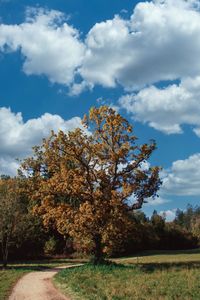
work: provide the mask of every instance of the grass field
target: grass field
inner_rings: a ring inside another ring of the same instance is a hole
[[[32,271],[41,270],[47,268],[49,268],[60,265],[65,265],[73,263],[80,262],[80,260],[68,260],[66,259],[62,260],[58,259],[60,260],[46,260],[38,261],[20,262],[9,264],[7,269],[5,270],[0,269],[0,300],[3,300],[8,299],[8,296],[12,288],[18,279],[25,274]]]
[[[124,258],[114,260],[118,265],[96,266],[87,265],[74,269],[64,270],[57,274],[54,280],[56,285],[66,294],[71,296],[72,299],[91,300],[99,299],[100,300],[120,300],[133,299],[137,300],[166,299],[200,299],[200,250],[184,251],[161,252],[154,254],[147,255],[146,253],[138,258]]]

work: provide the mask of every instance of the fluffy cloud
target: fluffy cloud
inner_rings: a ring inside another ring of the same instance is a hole
[[[127,89],[138,89],[146,85],[163,80],[172,80],[188,76],[195,76],[200,74],[200,63],[199,59],[200,45],[200,14],[198,10],[199,1],[193,1],[177,0],[178,1],[165,0],[155,1],[149,2],[142,2],[137,4],[131,17],[129,20],[125,20],[116,15],[114,19],[98,23],[89,31],[85,42],[87,50],[80,72],[83,78],[92,84],[99,84],[109,87],[114,87],[118,82]]]
[[[46,75],[50,81],[70,86],[72,85],[72,93],[77,94],[87,87],[92,88],[96,83],[106,87],[114,87],[119,83],[126,89],[134,90],[162,80],[171,80],[188,77],[200,76],[200,63],[199,59],[200,47],[200,24],[199,1],[195,0],[155,0],[150,2],[141,2],[137,4],[129,20],[116,15],[113,19],[95,24],[87,34],[85,41],[81,41],[77,30],[64,21],[64,16],[59,11],[30,10],[24,23],[17,25],[0,24],[0,46],[3,52],[8,48],[11,52],[20,49],[25,59],[23,69],[28,74]],[[83,81],[78,84],[75,79],[76,75],[81,76]]]
[[[15,175],[18,164],[15,158],[23,158],[31,153],[32,146],[40,144],[43,138],[48,136],[53,129],[56,133],[59,130],[67,131],[72,130],[77,127],[82,127],[80,117],[75,117],[66,121],[59,116],[46,113],[39,118],[35,119],[31,119],[24,123],[21,113],[14,114],[10,109],[2,107],[4,108],[0,108],[0,125],[1,123],[0,132],[0,174],[6,174]]]
[[[0,157],[0,175],[4,174],[6,175],[15,176],[17,172],[17,170],[19,167],[19,162],[17,160],[12,157],[8,156],[3,156],[5,157]]]
[[[173,209],[171,210],[161,211],[160,210],[159,215],[163,216],[166,220],[167,221],[169,222],[174,220],[176,216],[176,213],[177,209]]]
[[[28,9],[25,22],[19,25],[8,25],[0,24],[0,47],[1,51],[15,51],[20,50],[24,58],[23,70],[28,75],[32,74],[41,75],[46,75],[52,83],[56,82],[65,85],[69,85],[73,82],[77,67],[81,65],[82,59],[84,55],[84,45],[80,42],[78,31],[63,21],[64,17],[63,14],[57,11],[47,11],[40,9]]]
[[[187,124],[195,126],[194,132],[199,136],[200,136],[200,87],[200,76],[193,79],[189,78],[185,79],[178,85],[171,85],[162,89],[157,88],[153,86],[143,89],[138,94],[129,94],[120,98],[119,102],[121,107],[125,108],[130,113],[131,113],[134,119],[149,124],[149,126],[168,134],[175,133],[182,133],[181,124]]]
[[[197,153],[184,160],[180,160],[173,162],[172,167],[164,172],[163,177],[162,194],[167,194],[183,196],[200,196],[200,153]]]
[[[127,64],[130,58],[127,54],[127,49],[126,45],[129,38],[129,31],[128,22],[124,21],[117,16],[112,20],[108,20],[108,21],[96,24],[90,31],[87,36],[86,41],[87,52],[84,58],[83,65],[80,70],[80,73],[84,79],[92,84],[100,84],[107,87],[115,87],[117,79],[127,60]]]
[[[154,0],[138,3],[129,20],[116,15],[113,19],[98,23],[91,28],[84,40],[79,36],[79,31],[67,23],[65,16],[60,12],[54,10],[34,9],[29,9],[24,22],[17,25],[10,25],[0,24],[0,51],[5,53],[11,51],[21,51],[23,58],[23,69],[26,74],[45,75],[51,82],[62,84],[69,87],[71,95],[77,95],[87,88],[91,89],[97,84],[107,87],[114,87],[119,84],[132,93],[120,99],[120,104],[133,114],[134,118],[168,134],[182,132],[181,124],[189,124],[194,126],[194,132],[200,137],[200,122],[198,117],[200,112],[199,98],[200,94],[200,4],[199,0]],[[165,80],[170,81],[179,80],[181,84],[176,84],[160,89],[151,85]]]
[[[148,206],[157,206],[165,204],[171,202],[169,199],[167,199],[160,197],[158,197],[154,199],[151,198],[147,199],[147,203],[145,204],[146,208]]]

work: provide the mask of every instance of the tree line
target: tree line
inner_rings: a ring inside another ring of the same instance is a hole
[[[79,128],[67,133],[61,131],[57,133],[52,132],[49,138],[43,140],[42,144],[33,148],[33,156],[26,158],[22,163],[16,178],[2,177],[0,181],[0,240],[4,265],[6,265],[9,247],[12,255],[34,255],[67,251],[81,251],[93,255],[93,263],[103,263],[105,255],[119,255],[141,249],[155,248],[170,245],[170,239],[176,236],[185,247],[195,246],[194,239],[187,227],[184,233],[179,224],[168,225],[162,217],[154,213],[150,221],[137,211],[141,209],[147,198],[156,196],[162,182],[159,177],[160,167],[147,164],[148,160],[156,148],[155,140],[141,145],[136,144],[137,139],[129,122],[113,109],[106,106],[98,108],[92,108],[88,116],[84,116],[83,121],[84,130]],[[130,201],[132,196],[135,201]]]
[[[20,179],[12,179],[3,177],[0,181],[0,227],[1,259],[6,266],[8,255],[11,260],[18,259],[31,259],[58,255],[71,257],[84,254],[90,255],[91,251],[90,247],[84,245],[81,240],[73,240],[68,233],[65,237],[57,231],[55,227],[44,227],[42,217],[32,213],[32,204],[28,199],[22,195],[18,198],[13,197],[14,195],[6,190],[12,184]],[[200,216],[200,207],[193,207],[190,204],[185,211],[177,210],[175,219],[171,222],[167,222],[164,216],[159,215],[156,210],[149,218],[140,210],[129,213],[129,229],[124,239],[123,234],[114,238],[110,238],[104,249],[105,256],[112,257],[126,255],[131,255],[144,250],[169,250],[190,249],[195,248],[200,246],[200,228],[199,224]]]

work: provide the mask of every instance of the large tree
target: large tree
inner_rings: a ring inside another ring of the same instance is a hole
[[[84,116],[83,123],[87,128],[83,130],[78,128],[71,132],[65,133],[61,131],[56,135],[53,131],[49,138],[44,140],[40,147],[35,147],[33,157],[26,159],[22,166],[22,170],[28,175],[30,195],[35,204],[34,211],[43,215],[44,223],[48,226],[55,226],[60,233],[69,235],[82,242],[82,246],[93,248],[95,262],[100,262],[104,251],[114,239],[116,241],[126,237],[130,223],[129,212],[133,210],[141,208],[147,197],[155,197],[161,183],[159,176],[159,167],[151,167],[146,163],[156,146],[154,141],[139,146],[135,144],[137,139],[129,122],[113,109],[106,106],[90,109],[89,116]]]

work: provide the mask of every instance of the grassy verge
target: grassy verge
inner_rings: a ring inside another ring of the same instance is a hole
[[[161,253],[147,255],[140,257],[137,264],[137,259],[133,258],[125,258],[117,260],[118,265],[96,266],[87,265],[74,269],[64,270],[57,274],[54,280],[56,285],[66,294],[70,295],[72,299],[91,300],[97,299],[102,300],[120,300],[133,299],[137,300],[166,299],[200,299],[200,251],[188,252],[177,252]]]
[[[14,284],[22,275],[26,273],[26,271],[20,270],[14,270],[10,269],[8,270],[0,270],[0,299],[2,300],[7,299],[8,296],[10,292],[11,287],[12,288]]]
[[[29,272],[42,270],[46,268],[49,268],[60,265],[68,265],[76,263],[82,262],[82,260],[70,260],[65,259],[61,260],[60,259],[56,260],[57,259],[53,260],[32,261],[24,262],[16,262],[8,265],[8,267],[5,271],[0,268],[0,300],[4,300],[7,299],[13,287],[17,281],[18,280],[25,274]]]

